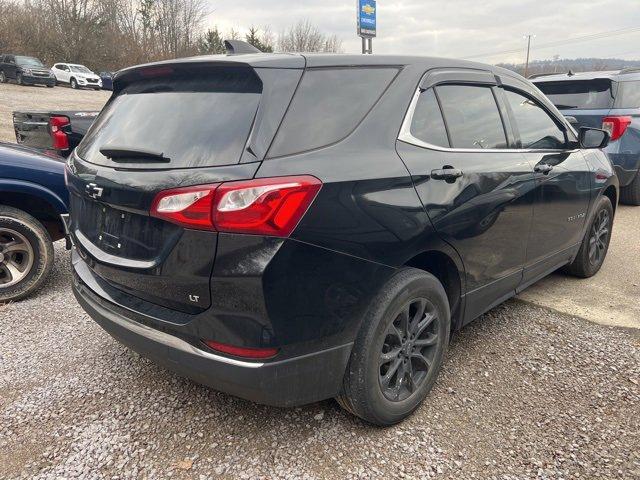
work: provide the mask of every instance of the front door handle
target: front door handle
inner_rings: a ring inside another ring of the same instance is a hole
[[[553,166],[544,163],[540,163],[542,164],[539,164],[534,167],[534,171],[537,173],[541,173],[545,175],[546,175],[553,170]]]
[[[431,177],[435,180],[444,180],[449,182],[453,182],[459,177],[463,176],[463,172],[461,170],[453,168],[444,168],[442,169],[436,169],[431,171]]]

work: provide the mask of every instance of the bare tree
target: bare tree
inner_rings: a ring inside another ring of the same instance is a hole
[[[331,36],[327,36],[320,31],[318,27],[314,25],[308,20],[301,20],[287,30],[283,31],[278,38],[278,50],[285,52],[340,52],[342,49],[342,43],[335,35]]]

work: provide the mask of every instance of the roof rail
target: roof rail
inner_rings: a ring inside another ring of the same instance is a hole
[[[623,74],[638,73],[640,72],[640,67],[628,67],[620,70],[619,74]]]
[[[227,55],[238,55],[247,54],[262,53],[261,51],[252,45],[244,41],[238,40],[224,40],[224,44],[227,51]]]

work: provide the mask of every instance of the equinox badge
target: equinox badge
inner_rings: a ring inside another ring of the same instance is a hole
[[[97,186],[97,184],[93,183],[89,183],[88,185],[87,183],[85,190],[88,196],[89,196],[94,199],[100,198],[102,196],[103,192],[103,188]]]

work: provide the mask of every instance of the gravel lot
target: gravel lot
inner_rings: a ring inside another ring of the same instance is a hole
[[[495,309],[454,337],[443,372],[429,398],[413,417],[396,428],[376,429],[342,412],[332,400],[296,409],[277,409],[252,404],[200,386],[161,369],[118,344],[86,316],[71,294],[68,253],[57,243],[55,269],[40,294],[22,302],[0,306],[0,479],[19,478],[360,478],[539,479],[640,479],[640,330],[598,325],[545,307],[513,300]],[[58,87],[52,90],[0,85],[0,140],[12,141],[10,111],[19,108],[99,108],[109,95],[104,92],[80,92]],[[638,224],[639,209],[626,211],[625,224]],[[636,309],[639,296],[616,300]],[[610,254],[619,259],[629,251],[612,249]],[[564,288],[571,280],[556,278],[557,288]]]

